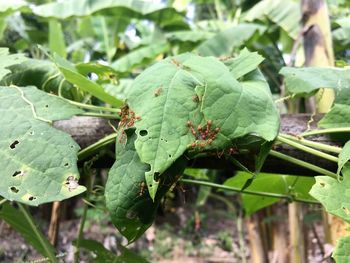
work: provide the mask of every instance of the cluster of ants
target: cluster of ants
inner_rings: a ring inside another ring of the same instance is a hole
[[[191,121],[187,121],[187,125],[189,129],[194,136],[196,140],[191,144],[191,148],[193,148],[193,149],[197,147],[203,148],[212,143],[215,139],[217,135],[220,130],[219,128],[212,128],[213,121],[212,120],[208,120],[205,126],[198,125],[196,130]]]

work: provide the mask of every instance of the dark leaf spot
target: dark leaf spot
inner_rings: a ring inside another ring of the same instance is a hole
[[[15,171],[12,176],[13,177],[14,177],[21,174],[23,172],[19,171]]]
[[[19,142],[18,140],[15,140],[10,146],[11,149],[15,149],[16,145],[20,143]]]
[[[140,130],[139,134],[141,135],[139,136],[147,136],[148,135],[148,131],[146,130]]]
[[[29,201],[33,201],[37,199],[35,198],[37,197],[31,196],[29,197]]]
[[[325,183],[320,183],[321,188],[322,187],[325,187]]]
[[[14,193],[18,193],[19,191],[19,189],[13,186],[9,189]]]
[[[48,108],[50,106],[46,104],[45,107]]]
[[[65,167],[69,167],[69,163],[65,163],[64,165]]]

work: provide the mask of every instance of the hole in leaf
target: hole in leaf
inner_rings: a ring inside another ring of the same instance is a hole
[[[140,130],[139,135],[142,136],[147,136],[148,135],[148,131],[146,130]]]
[[[14,193],[18,193],[19,191],[19,189],[13,186],[9,189]]]
[[[150,184],[149,187],[152,188],[152,186],[154,185]]]
[[[322,187],[325,187],[325,183],[320,183],[321,188]]]
[[[30,196],[28,200],[31,201],[37,200],[36,199],[36,197],[32,196]]]
[[[69,167],[69,163],[65,163],[64,165],[65,167]]]
[[[12,176],[13,177],[14,177],[21,174],[23,172],[19,171],[15,171]]]
[[[16,145],[20,143],[19,142],[18,140],[15,140],[10,146],[11,149],[15,149]]]
[[[74,147],[74,145],[70,145],[70,148],[73,149]]]
[[[30,135],[34,135],[34,131],[30,131],[29,133]]]
[[[48,108],[50,106],[46,104],[45,107]]]
[[[170,158],[172,158],[172,155],[170,154],[167,156]]]

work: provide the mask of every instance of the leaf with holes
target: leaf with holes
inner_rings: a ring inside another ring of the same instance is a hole
[[[343,237],[337,240],[336,245],[336,247],[332,254],[332,258],[338,263],[346,263],[350,262],[350,236],[346,236],[348,237]]]
[[[120,136],[127,136],[127,141],[125,145],[121,142],[121,138],[117,138],[116,152],[117,160],[109,172],[109,176],[107,181],[105,194],[107,207],[110,211],[113,223],[121,233],[127,238],[129,242],[132,242],[143,234],[152,224],[161,199],[177,179],[176,176],[181,174],[185,168],[186,162],[181,158],[177,161],[165,172],[165,176],[161,183],[158,193],[153,201],[148,193],[145,181],[145,173],[150,165],[142,163],[135,149],[134,143],[136,139],[136,135],[133,130],[126,130],[126,134]]]
[[[338,216],[346,221],[350,222],[350,194],[348,189],[350,188],[350,169],[345,165],[342,171],[343,173],[343,178],[340,182],[336,179],[326,176],[319,176],[315,177],[316,182],[310,191],[310,194],[319,201],[325,207],[326,211],[337,216]]]
[[[2,167],[0,190],[0,195],[9,200],[13,200],[31,205],[38,205],[44,203],[66,199],[83,192],[85,188],[77,183],[79,176],[76,162],[79,147],[69,135],[54,128],[46,121],[50,121],[69,118],[83,111],[57,97],[38,90],[34,87],[22,87],[12,86],[10,87],[0,87],[0,109],[2,118],[0,120],[1,131],[0,136],[0,167]]]
[[[136,132],[138,136],[135,146],[142,162],[150,164],[150,170],[146,172],[146,180],[152,199],[155,195],[157,188],[157,178],[176,160],[188,149],[196,150],[213,149],[224,149],[232,144],[232,140],[248,134],[259,136],[268,141],[273,140],[277,134],[279,126],[279,116],[271,95],[268,85],[260,73],[254,71],[245,78],[242,83],[238,82],[226,66],[216,58],[210,57],[202,57],[190,54],[185,54],[161,61],[146,70],[136,78],[132,88],[127,96],[128,105],[140,119],[135,122]]]

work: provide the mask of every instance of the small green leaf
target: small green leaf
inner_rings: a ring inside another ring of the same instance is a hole
[[[235,78],[238,79],[250,72],[257,69],[258,65],[265,59],[256,52],[250,52],[246,49],[243,49],[237,57],[224,61],[224,63],[230,70]]]
[[[321,88],[331,88],[340,90],[346,88],[350,86],[350,69],[330,68],[323,68],[313,67],[301,68],[283,67],[279,73],[285,77],[285,82],[286,88],[290,93],[295,94],[308,94],[317,90]]]
[[[75,85],[82,90],[90,93],[94,96],[105,102],[117,107],[122,106],[123,102],[112,96],[105,91],[102,86],[91,80],[90,80],[85,76],[81,75],[73,64],[55,54],[54,58],[54,62],[55,62],[57,66],[64,76],[66,80]]]
[[[1,128],[0,139],[0,167],[2,167],[0,190],[0,195],[9,200],[13,200],[31,205],[37,205],[48,202],[57,201],[69,198],[85,191],[85,187],[78,185],[79,172],[76,164],[79,147],[69,135],[54,128],[47,122],[71,117],[82,111],[59,98],[41,91],[33,87],[13,87],[0,87],[0,110],[1,114],[0,123]]]
[[[313,201],[314,200],[308,193],[315,181],[312,177],[306,177],[290,175],[277,174],[263,173],[259,173],[249,186],[245,190],[269,194],[270,193],[284,195],[300,199]],[[262,208],[266,207],[280,200],[280,198],[247,194],[242,194],[243,206],[248,216]],[[233,187],[242,188],[251,177],[251,173],[242,172],[238,172],[235,176],[230,178],[225,181],[224,185]]]
[[[336,245],[336,247],[332,254],[332,258],[334,259],[336,263],[346,263],[350,262],[350,236],[346,236],[348,237],[343,237],[337,240]]]
[[[326,211],[339,217],[346,221],[350,222],[350,194],[348,189],[350,188],[350,177],[349,170],[346,165],[343,169],[343,178],[340,182],[336,179],[326,176],[319,176],[315,177],[316,182],[310,191],[310,194],[320,202],[325,207]]]
[[[0,48],[0,80],[2,80],[4,76],[12,72],[7,68],[13,65],[19,64],[26,60],[27,58],[22,54],[11,54],[10,56],[8,48]]]
[[[185,167],[186,163],[183,158],[179,158],[165,173],[159,183],[160,185],[159,190],[153,201],[148,193],[145,181],[145,172],[149,169],[149,165],[142,163],[135,149],[134,143],[137,137],[133,130],[127,130],[125,135],[123,132],[117,140],[116,149],[117,160],[110,170],[105,192],[106,200],[106,204],[111,214],[113,224],[117,227],[121,234],[127,238],[129,242],[132,242],[142,235],[152,224],[155,216],[156,211],[162,198],[176,180],[176,176],[182,173]],[[126,139],[126,146],[122,143]]]
[[[350,141],[348,141],[343,147],[340,153],[339,152],[338,160],[338,164],[337,175],[339,176],[341,171],[346,163],[350,160]]]

